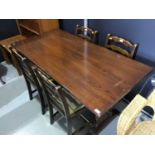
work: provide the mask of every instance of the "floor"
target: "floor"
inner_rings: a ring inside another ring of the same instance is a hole
[[[52,125],[50,125],[49,120],[49,114],[48,112],[44,115],[41,114],[40,104],[39,103],[37,95],[36,96],[32,101],[29,101],[29,98],[26,85],[23,77],[18,75],[15,69],[12,65],[9,65],[4,62],[1,63],[7,70],[6,74],[2,77],[5,82],[6,80],[6,85],[0,85],[0,134],[9,135],[7,134],[16,135],[64,135],[66,134],[66,130],[64,122],[66,122],[62,119],[60,119]],[[118,117],[116,117],[113,121],[106,126],[100,133],[100,135],[115,135],[116,133],[116,129]],[[82,121],[76,120],[74,125],[76,126],[83,123]],[[85,134],[85,131],[84,131],[79,134]]]

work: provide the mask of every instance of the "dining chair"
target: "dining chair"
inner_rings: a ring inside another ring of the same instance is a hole
[[[124,110],[121,114],[118,121],[117,128],[117,134],[121,135],[132,134],[143,134],[141,135],[154,134],[155,136],[155,114],[154,116],[155,108],[155,88],[147,98],[142,97],[140,94],[137,94],[127,107]],[[145,107],[149,108],[152,114],[146,117],[147,116],[143,114],[142,111]],[[138,118],[140,119],[137,119]]]
[[[121,54],[128,57],[133,59],[135,56],[138,45],[138,44],[131,43],[131,42],[121,37],[109,34],[107,34],[105,43],[105,47],[111,50]]]
[[[15,48],[11,47],[10,46],[10,50],[11,50],[13,55],[17,61],[19,65],[25,79],[28,90],[30,100],[32,100],[34,96],[32,95],[37,91],[41,101],[41,106],[42,114],[45,114],[47,106],[45,105],[44,98],[43,94],[42,89],[38,80],[36,76],[34,71],[36,67],[34,64],[18,51]]]
[[[41,84],[44,90],[46,95],[49,108],[50,116],[50,123],[53,124],[55,120],[55,115],[56,117],[57,112],[64,118],[65,118],[67,125],[67,132],[70,136],[70,134],[74,134],[73,129],[72,119],[79,115],[80,113],[84,109],[84,105],[79,102],[65,89],[61,86],[60,85],[41,70],[37,68],[36,72],[39,78]],[[54,110],[56,110],[55,114],[54,111]]]
[[[75,34],[80,37],[94,43],[97,43],[97,39],[98,31],[96,30],[94,30],[90,28],[78,25],[76,25],[76,27]]]

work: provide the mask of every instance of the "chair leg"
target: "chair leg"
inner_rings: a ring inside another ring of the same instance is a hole
[[[41,109],[43,116],[46,112],[46,104],[45,106],[43,95],[38,91],[40,97],[41,103]]]
[[[3,81],[1,77],[0,79],[0,82],[4,85],[6,82]]]
[[[49,109],[50,117],[50,124],[53,124],[54,122],[53,107],[50,103],[49,105]]]
[[[32,92],[31,85],[29,81],[25,79],[27,85],[29,96],[30,100],[34,99],[33,98]]]
[[[43,92],[40,87],[37,81],[36,84],[38,92],[41,102],[41,109],[43,116],[46,112],[46,106],[44,101]]]
[[[72,135],[72,127],[71,123],[69,119],[66,119],[67,125],[67,133],[68,135]]]

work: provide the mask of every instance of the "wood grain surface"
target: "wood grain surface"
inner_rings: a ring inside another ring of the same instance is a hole
[[[39,37],[35,37],[21,42],[16,45],[16,48],[37,65],[46,72],[50,75],[64,87],[69,91],[81,102],[90,110],[97,116],[99,117],[105,112],[113,106],[125,95],[146,75],[151,71],[151,68],[141,63],[111,51],[103,47],[96,45],[78,37],[70,34],[61,30],[54,30]]]

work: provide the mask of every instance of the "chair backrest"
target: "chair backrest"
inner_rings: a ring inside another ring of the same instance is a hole
[[[0,44],[0,50],[7,52],[8,52],[8,48],[3,45]]]
[[[63,88],[56,82],[47,74],[40,69],[38,69],[37,68],[36,73],[39,79],[46,96],[48,104],[49,105],[53,106],[53,107],[61,113],[64,117],[68,118],[70,117],[69,108],[65,97],[63,92]]]
[[[97,37],[98,31],[96,30],[94,30],[90,28],[78,25],[76,25],[76,29],[75,34],[80,37],[94,43],[97,43]]]
[[[105,47],[121,54],[128,57],[133,59],[135,56],[137,48],[138,45],[136,44],[134,44],[123,38],[109,34],[107,34],[105,43]]]
[[[33,83],[36,84],[36,80],[37,82],[35,74],[33,70],[35,68],[32,64],[33,63],[29,60],[18,51],[14,48],[12,47],[10,47],[10,51],[11,50],[13,55],[17,61],[22,72],[26,80],[28,80]],[[32,66],[34,67],[33,69]]]

